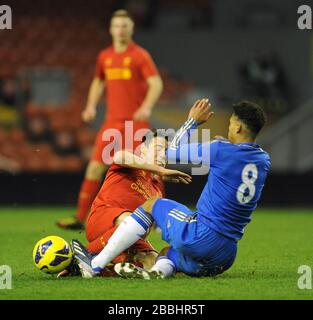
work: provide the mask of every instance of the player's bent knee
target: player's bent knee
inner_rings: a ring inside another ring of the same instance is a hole
[[[142,207],[145,211],[146,212],[151,214],[152,213],[152,209],[155,203],[159,198],[160,200],[160,197],[158,196],[154,196],[156,197],[152,197],[145,202],[142,206]]]
[[[107,167],[103,163],[96,161],[90,161],[87,167],[85,176],[86,176],[87,179],[96,180],[100,180],[103,178],[105,171],[106,173]]]
[[[133,213],[129,211],[125,211],[114,220],[114,225],[118,226],[119,225],[123,222],[123,220],[132,214]]]

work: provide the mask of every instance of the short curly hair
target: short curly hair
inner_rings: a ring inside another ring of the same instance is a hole
[[[267,120],[267,117],[263,109],[257,104],[253,102],[249,101],[242,101],[233,105],[234,113],[234,115],[246,125],[251,134],[251,136],[256,137],[265,124]]]

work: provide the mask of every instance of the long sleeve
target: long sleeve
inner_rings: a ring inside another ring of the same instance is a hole
[[[167,158],[169,164],[176,164],[174,163],[186,164],[190,163],[195,164],[200,164],[208,166],[212,165],[216,156],[218,144],[218,141],[209,142],[201,143],[189,143],[191,135],[194,129],[198,128],[198,123],[194,119],[190,118],[185,122],[177,132],[172,141],[167,151]]]

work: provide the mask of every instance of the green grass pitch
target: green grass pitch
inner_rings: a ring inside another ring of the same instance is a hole
[[[297,272],[299,265],[309,265],[313,269],[313,210],[305,209],[272,209],[259,209],[254,213],[252,222],[247,226],[245,235],[239,243],[239,248],[237,258],[232,268],[223,274],[214,278],[193,278],[181,275],[171,279],[146,281],[140,280],[129,280],[117,278],[103,278],[87,279],[77,278],[57,279],[53,276],[42,273],[32,264],[32,249],[37,240],[48,235],[58,235],[68,240],[75,237],[85,242],[84,233],[59,230],[54,224],[57,219],[73,213],[73,208],[0,208],[0,265],[10,265],[13,273],[12,290],[0,290],[0,299],[110,299],[114,300],[123,299],[171,299],[175,300],[184,299],[313,299],[313,290],[298,290],[297,282],[300,275]],[[163,248],[163,244],[158,233],[150,235],[150,240],[159,249]]]

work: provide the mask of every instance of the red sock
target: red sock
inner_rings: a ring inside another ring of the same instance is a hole
[[[86,219],[90,209],[91,205],[99,190],[101,185],[102,180],[93,180],[87,179],[85,178],[81,186],[80,193],[79,191],[78,206],[76,216],[79,221],[84,222]]]

